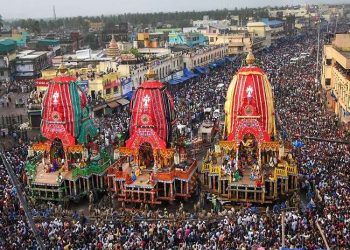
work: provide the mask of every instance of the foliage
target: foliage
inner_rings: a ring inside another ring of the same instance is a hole
[[[1,14],[0,15],[0,33],[1,31],[1,30],[3,26],[3,22]]]
[[[140,52],[139,53],[138,49],[134,48],[131,48],[129,51],[129,53],[133,54],[136,58],[138,58],[142,56]]]
[[[159,26],[159,24],[168,24],[174,27],[181,27],[190,26],[192,20],[202,19],[204,15],[209,15],[210,18],[215,19],[223,19],[228,18],[232,15],[238,15],[245,20],[249,17],[259,18],[269,16],[266,8],[252,8],[250,9],[246,8],[238,9],[236,8],[233,10],[224,9],[220,10],[203,11],[169,12],[147,13],[128,13],[117,15],[86,17],[79,16],[77,17],[73,17],[59,18],[55,20],[46,20],[42,19],[38,20],[30,19],[24,19],[13,21],[11,25],[26,28],[35,33],[42,31],[44,32],[48,32],[60,29],[62,30],[69,29],[79,30],[82,32],[87,32],[89,28],[89,22],[104,22],[104,32],[112,33],[115,28],[115,25],[119,23],[126,22],[133,27],[146,28],[150,26],[155,27]]]

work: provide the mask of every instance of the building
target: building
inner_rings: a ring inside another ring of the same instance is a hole
[[[94,32],[103,30],[104,26],[104,22],[95,22],[89,21],[89,30],[90,32]]]
[[[36,78],[41,76],[41,71],[49,67],[48,55],[48,51],[39,51],[27,50],[21,52],[17,54],[17,57],[15,65],[16,71],[15,77],[18,78]]]
[[[27,42],[28,44],[30,34],[26,31],[22,29],[17,29],[13,28],[12,30],[6,33],[1,33],[0,35],[1,39],[10,39],[15,41],[18,48],[19,47],[23,47],[27,46]]]
[[[198,46],[203,46],[208,45],[208,38],[202,34],[200,33],[191,33],[193,32],[188,33],[184,33],[180,32],[181,33],[169,33],[169,44],[170,46],[175,45],[185,45],[191,48]]]
[[[119,41],[118,40],[117,45],[120,51],[129,51],[132,47],[133,49],[133,44],[130,42],[123,42]]]
[[[170,53],[170,50],[164,49],[157,49],[161,53],[163,53],[163,56],[160,56],[156,59],[152,60],[151,65],[156,74],[156,79],[164,80],[165,81],[167,77],[173,73],[183,70],[183,58],[181,52],[177,53]],[[136,89],[140,84],[146,80],[145,76],[149,67],[144,63],[137,63],[135,64],[122,64],[118,66],[118,72],[122,77],[126,77],[131,78],[133,83],[133,87]],[[154,48],[151,52],[155,53]],[[168,51],[167,55],[164,51]]]
[[[128,41],[129,29],[128,23],[126,22],[121,22],[117,24],[116,24],[114,29],[112,33],[113,33],[118,41],[120,41],[124,42]]]
[[[330,44],[324,45],[324,50],[321,79],[321,83],[323,88],[326,92],[327,100],[327,106],[333,110],[338,116],[341,122],[348,124],[350,120],[350,50],[350,33],[345,34],[336,34],[334,41]]]
[[[205,66],[226,56],[228,52],[227,46],[225,45],[217,45],[215,46],[211,46],[193,50],[183,54],[183,68],[193,69],[197,67]]]
[[[284,29],[285,33],[290,35],[295,33],[295,23],[296,19],[294,15],[286,15],[288,16],[284,17]]]
[[[106,54],[108,57],[115,58],[120,56],[120,51],[117,43],[114,37],[114,35],[112,35],[112,38],[106,51]]]
[[[277,38],[279,38],[282,34],[283,36],[284,30],[284,22],[279,20],[274,20],[266,18],[262,18],[261,21],[267,25],[271,30],[271,35],[272,39]]]
[[[270,9],[268,10],[269,14],[269,17],[274,18],[282,18],[289,15],[294,15],[296,18],[303,17],[309,13],[307,5],[302,7],[293,7],[285,9],[280,9],[276,10],[274,9]]]
[[[215,27],[220,27],[224,29],[229,27],[231,25],[231,21],[226,19],[222,20],[215,20],[209,19],[209,16],[203,16],[203,20],[196,20],[192,22],[192,25],[195,27],[202,27],[206,28],[210,26]]]
[[[248,33],[246,32],[241,32],[243,33],[229,34],[208,34],[207,36],[209,40],[209,45],[216,45],[227,44],[228,48],[228,55],[235,55],[241,53],[246,53],[251,46],[251,39]]]
[[[168,33],[160,32],[155,32],[151,33],[147,31],[148,32],[139,32],[137,35],[137,48],[155,48],[164,47],[164,46],[168,39]]]
[[[253,50],[258,50],[263,48],[268,47],[271,45],[271,28],[267,26],[264,22],[249,22],[247,25],[247,29],[252,39],[253,45]]]
[[[16,42],[13,40],[8,39],[4,40],[1,40],[0,43],[0,81],[5,80],[9,80],[13,78],[15,73],[15,69],[16,51]]]

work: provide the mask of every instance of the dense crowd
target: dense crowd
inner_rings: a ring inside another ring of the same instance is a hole
[[[255,54],[260,61],[260,65],[268,74],[274,89],[279,127],[284,137],[293,140],[300,139],[305,143],[304,147],[294,149],[301,176],[301,185],[306,193],[305,203],[300,206],[293,201],[261,211],[247,207],[236,209],[224,209],[216,213],[210,211],[191,212],[181,208],[171,213],[166,211],[130,210],[119,209],[110,211],[102,209],[106,216],[97,216],[96,220],[74,213],[63,217],[56,214],[41,219],[36,225],[47,247],[61,249],[151,249],[256,249],[263,247],[270,249],[278,249],[281,244],[282,216],[285,216],[285,224],[286,246],[293,248],[315,249],[326,248],[318,229],[317,224],[321,227],[331,249],[349,249],[350,227],[350,207],[348,182],[350,175],[349,165],[350,161],[348,145],[325,141],[307,140],[305,136],[329,139],[348,140],[349,138],[334,115],[327,109],[319,81],[315,81],[316,71],[316,55],[315,34],[278,39],[273,46]],[[228,63],[179,87],[172,87],[179,124],[185,124],[191,131],[196,130],[205,117],[205,108],[221,108],[230,79],[238,67],[239,61],[235,63]],[[0,226],[5,230],[0,231],[0,249],[24,249],[36,244],[27,224],[21,208],[16,198],[16,191],[10,183],[3,165],[0,165]],[[95,121],[102,138],[110,143],[115,140],[115,133],[121,133],[127,130],[128,113],[124,111],[115,116],[105,117]],[[25,147],[19,147],[7,152],[7,157],[18,176],[22,180],[24,160],[27,153]],[[311,55],[295,64],[290,64],[288,60],[306,51]],[[280,208],[297,207],[282,214]],[[223,84],[223,88],[217,88],[218,84]]]
[[[285,47],[277,45],[273,48],[275,52],[262,57],[262,66],[270,72],[271,82],[273,83],[276,100],[276,106],[282,127],[293,140],[305,137],[314,137],[329,140],[341,140],[348,141],[349,137],[332,111],[327,109],[326,98],[322,92],[320,82],[315,80],[316,72],[316,45],[313,39],[303,37],[296,41],[294,46]],[[350,213],[349,209],[350,205],[349,197],[350,191],[347,183],[350,177],[350,172],[348,168],[350,161],[349,153],[350,147],[346,144],[335,143],[330,141],[319,141],[303,139],[305,146],[295,152],[300,171],[307,182],[314,184],[315,191],[311,196],[317,203],[318,214],[321,225],[332,249],[341,248],[346,249],[350,247],[349,239],[350,235]],[[287,64],[285,58],[276,59],[276,54],[286,54],[293,55],[308,48],[312,58],[305,59],[296,65]]]

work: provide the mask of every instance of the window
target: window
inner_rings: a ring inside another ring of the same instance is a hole
[[[4,76],[4,71],[0,71],[0,76]]]
[[[214,42],[214,37],[210,37],[210,42]]]
[[[331,79],[330,78],[326,78],[325,80],[325,84],[326,86],[330,86],[331,84]]]
[[[118,93],[119,89],[117,86],[113,88],[113,92],[116,93]]]
[[[107,88],[106,91],[106,95],[111,94],[111,88]]]
[[[326,59],[326,65],[329,65],[327,66],[331,65],[332,61],[332,59]]]

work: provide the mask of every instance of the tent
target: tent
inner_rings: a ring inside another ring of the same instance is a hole
[[[130,101],[131,101],[132,97],[133,97],[134,91],[129,91],[128,93],[124,94],[124,98],[125,98]]]
[[[199,76],[198,75],[194,73],[190,70],[188,68],[184,68],[183,71],[183,76],[186,77],[191,78]]]
[[[200,66],[196,66],[194,70],[201,74],[205,74],[209,72],[209,68],[208,67]]]

